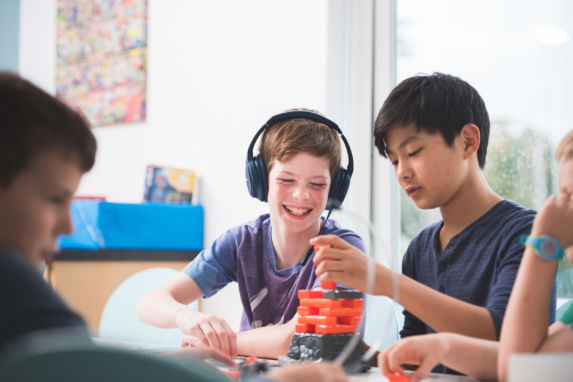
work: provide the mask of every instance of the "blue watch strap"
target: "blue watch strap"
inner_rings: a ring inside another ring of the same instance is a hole
[[[561,246],[558,241],[554,238],[550,236],[523,236],[519,239],[523,245],[533,248],[538,256],[546,260],[559,260],[564,257],[564,252]]]

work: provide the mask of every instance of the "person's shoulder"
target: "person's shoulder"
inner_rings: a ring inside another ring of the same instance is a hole
[[[492,208],[492,217],[500,223],[507,222],[508,224],[504,226],[509,229],[517,227],[521,225],[531,225],[536,215],[536,211],[522,206],[512,200],[504,199]]]

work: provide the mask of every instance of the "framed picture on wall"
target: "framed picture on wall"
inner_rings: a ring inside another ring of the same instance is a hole
[[[57,0],[57,36],[56,95],[74,108],[81,110],[93,126],[101,126],[144,121],[146,116],[147,21],[147,0]]]

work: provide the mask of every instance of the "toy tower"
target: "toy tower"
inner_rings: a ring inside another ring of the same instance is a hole
[[[359,336],[356,332],[362,318],[363,301],[361,291],[342,289],[337,288],[335,282],[321,282],[321,290],[298,290],[298,296],[300,304],[297,310],[299,316],[289,350],[287,354],[290,358],[298,360],[315,360],[319,359],[334,360],[342,351],[354,336]],[[356,344],[343,366],[349,373],[361,372],[369,369],[369,363],[361,360],[364,350],[362,342],[355,340]]]

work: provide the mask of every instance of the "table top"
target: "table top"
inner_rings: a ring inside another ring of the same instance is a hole
[[[152,344],[137,342],[126,341],[98,338],[94,338],[94,342],[99,345],[110,346],[139,351],[146,353],[157,353],[179,349],[164,345]],[[368,372],[352,375],[350,377],[350,382],[385,382],[389,380],[386,377],[382,375],[379,368],[371,368]],[[441,382],[477,382],[478,380],[470,377],[439,374],[432,373],[430,376],[422,381]]]

